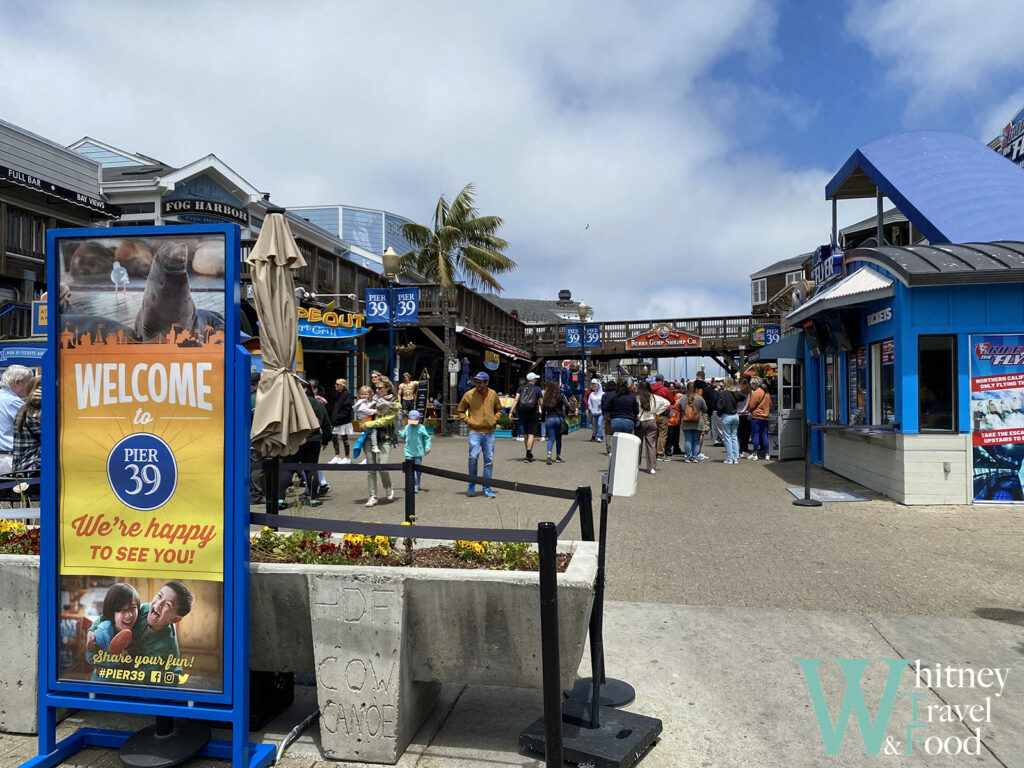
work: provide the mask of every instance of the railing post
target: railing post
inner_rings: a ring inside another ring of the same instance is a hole
[[[405,503],[405,521],[411,523],[415,522],[416,517],[415,510],[415,475],[414,470],[416,466],[412,459],[406,458],[403,463]]]

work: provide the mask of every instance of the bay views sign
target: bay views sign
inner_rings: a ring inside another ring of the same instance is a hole
[[[246,226],[249,224],[249,215],[247,209],[223,203],[199,199],[173,199],[162,201],[161,212],[163,216],[174,216],[188,220],[191,216],[208,217],[214,219],[230,221]]]

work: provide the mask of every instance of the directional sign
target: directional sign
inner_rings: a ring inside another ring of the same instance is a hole
[[[418,307],[419,291],[417,287],[401,287],[394,289],[395,301],[395,311],[394,322],[403,323],[418,323]],[[389,293],[388,289],[368,289],[366,293],[366,324],[387,324],[390,320]]]
[[[581,347],[581,329],[579,324],[574,324],[570,325],[566,325],[566,347],[573,348],[577,348]]]
[[[585,336],[584,343],[586,347],[601,347],[600,328],[600,324],[594,323],[589,323],[585,325]]]

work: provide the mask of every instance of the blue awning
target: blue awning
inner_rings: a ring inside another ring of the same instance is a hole
[[[845,199],[874,197],[879,189],[931,243],[973,243],[1024,240],[1024,218],[1019,214],[1024,201],[1024,170],[983,143],[965,136],[945,132],[924,131],[902,134],[875,141],[858,148],[826,186],[826,199]]]

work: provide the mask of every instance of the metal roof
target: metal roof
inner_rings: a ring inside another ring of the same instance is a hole
[[[778,261],[750,275],[750,279],[754,279],[770,275],[786,273],[801,268],[803,263],[811,257],[813,253],[810,252]]]
[[[1024,198],[1024,170],[980,142],[965,136],[945,132],[923,131],[898,135],[875,141],[858,148],[826,186],[826,200],[874,197],[879,189],[931,243],[991,242],[1005,240],[1024,241],[1024,218],[1019,214]]]
[[[846,254],[845,262],[849,264],[856,261],[878,265],[897,277],[904,284],[910,286],[976,284],[1008,282],[1024,282],[1024,241],[956,244],[922,245],[899,247],[890,246],[853,249]]]
[[[792,325],[827,309],[834,309],[892,296],[894,292],[894,281],[869,267],[864,267],[854,272],[815,296],[788,315],[787,322]]]
[[[868,231],[873,232],[877,226],[877,214],[855,223],[839,229],[839,234],[844,236],[862,231]],[[883,212],[883,227],[895,223],[907,221],[907,219],[897,208],[891,208]]]

